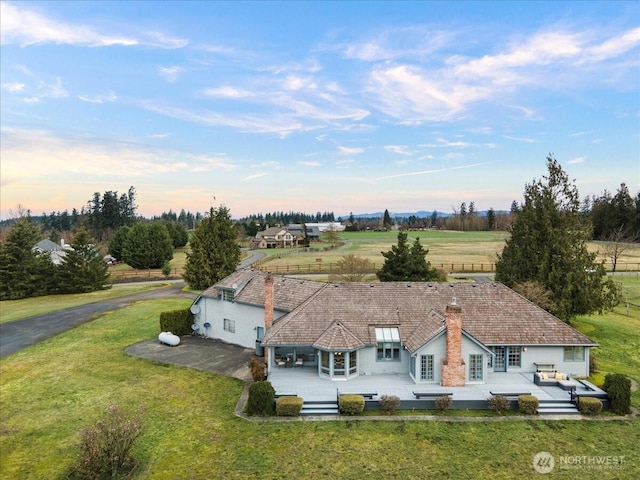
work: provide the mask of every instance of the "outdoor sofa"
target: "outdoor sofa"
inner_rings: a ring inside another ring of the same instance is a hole
[[[563,373],[555,372],[534,372],[534,383],[539,386],[558,386],[564,390],[571,390],[576,388],[576,383],[570,379],[568,375]]]

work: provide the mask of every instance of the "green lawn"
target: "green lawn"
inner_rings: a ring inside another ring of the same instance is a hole
[[[26,299],[6,301],[0,302],[0,324],[17,320],[24,318],[53,312],[72,307],[145,292],[160,288],[167,285],[165,284],[141,285],[115,285],[110,289],[83,294],[70,294],[38,297]]]
[[[556,458],[556,469],[544,478],[608,478],[631,479],[640,477],[640,418],[629,421],[545,421],[539,420],[495,422],[487,421],[472,422],[412,421],[397,418],[393,421],[255,422],[239,419],[232,414],[242,389],[240,381],[211,374],[129,357],[123,351],[128,345],[157,336],[159,312],[189,306],[189,299],[148,300],[104,315],[97,320],[0,360],[0,479],[63,479],[74,459],[80,429],[93,424],[111,402],[127,408],[144,407],[145,430],[133,454],[142,462],[134,478],[173,479],[193,479],[370,478],[488,479],[541,478],[532,468],[532,458],[539,451],[551,452]],[[637,343],[640,312],[636,307],[627,317],[624,306],[607,315],[583,317],[576,325],[601,344],[598,360],[602,369],[625,372],[638,381],[640,374]],[[621,470],[574,470],[561,468],[560,459],[581,456],[625,456]],[[640,291],[640,283],[632,279],[624,283],[631,293]],[[638,393],[632,398],[636,407],[640,406]]]

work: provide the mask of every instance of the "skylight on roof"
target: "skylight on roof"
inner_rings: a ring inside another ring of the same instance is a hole
[[[376,335],[376,342],[400,342],[399,331],[397,327],[375,327]]]

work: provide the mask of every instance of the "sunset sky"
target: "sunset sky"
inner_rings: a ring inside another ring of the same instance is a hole
[[[509,209],[512,200],[521,200],[525,185],[546,174],[545,157],[552,152],[577,186],[581,197],[616,191],[623,181],[634,196],[640,188],[640,2],[612,2],[105,2],[29,2],[1,2],[0,218],[8,218],[21,206],[34,214],[83,207],[95,192],[116,191],[120,194],[135,186],[139,214],[149,217],[170,209],[202,212],[224,203],[234,217],[275,211],[334,212],[336,216],[379,211],[406,212],[439,210],[449,213],[462,202],[475,202],[476,209]]]

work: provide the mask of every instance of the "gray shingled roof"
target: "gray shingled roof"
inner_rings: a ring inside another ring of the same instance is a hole
[[[266,273],[256,269],[243,269],[235,272],[206,290],[201,295],[206,297],[219,298],[219,288],[232,289],[236,286],[235,301],[258,306],[264,306],[265,279]],[[292,311],[320,289],[327,284],[291,278],[274,276],[274,308],[281,311],[288,312]]]
[[[442,330],[445,308],[454,298],[463,311],[463,329],[485,345],[581,345],[596,346],[594,342],[573,328],[500,283],[409,283],[405,282],[322,284],[313,288],[305,281],[303,285],[307,292],[316,289],[314,294],[275,322],[266,334],[263,343],[267,345],[314,345],[337,322],[365,345],[376,344],[374,326],[397,326],[403,343],[413,352]],[[288,287],[295,287],[296,280],[281,280]],[[339,348],[350,349],[347,344]]]

